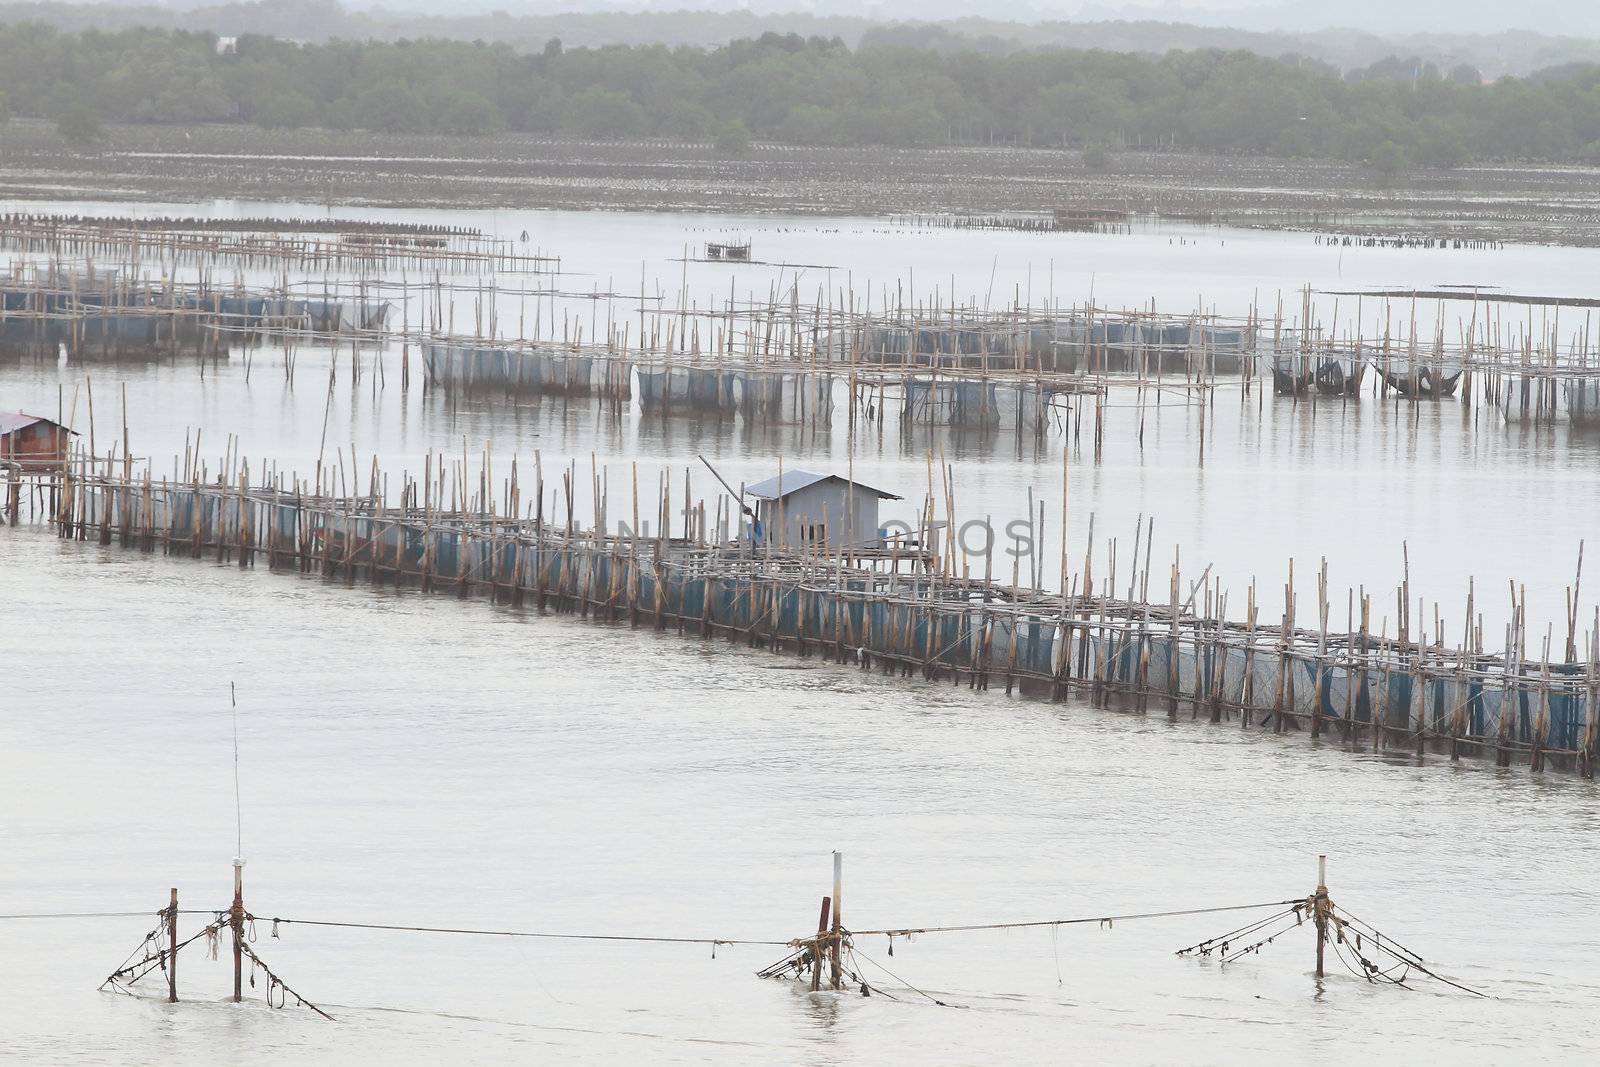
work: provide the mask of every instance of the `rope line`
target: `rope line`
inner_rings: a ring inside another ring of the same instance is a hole
[[[130,965],[126,963],[102,982],[101,988],[108,984],[117,987],[122,979],[127,978],[127,985],[133,984],[158,967],[165,969],[167,961],[188,945],[214,932],[219,924],[213,923],[174,947],[168,948],[159,945],[158,935],[148,935],[139,948],[154,942],[158,945],[156,950],[137,962]],[[140,950],[136,949],[134,955]]]
[[[856,936],[877,935],[895,937],[933,933],[1050,927],[1068,925],[1111,922],[1232,912],[1293,905],[1300,902],[1296,900],[1280,900],[1259,903],[1205,908],[1067,918],[1048,920],[926,927],[905,927],[849,931]]]
[[[297,1005],[305,1007],[328,1021],[335,1021],[333,1017],[321,1008],[306,999],[281,980],[271,969],[248,945],[241,942],[239,947],[242,954],[252,962],[251,985],[254,986],[254,969],[258,967],[267,974],[268,984],[266,992],[266,1001],[269,1007],[273,1007],[273,992],[280,991],[280,1001],[277,1007],[284,1007],[288,995],[296,996]]]
[[[163,917],[170,913],[170,909],[158,909],[154,911],[147,909],[139,911],[111,912],[76,912],[0,914],[0,921],[19,920],[97,919],[102,918],[131,918],[157,916]],[[180,909],[178,915],[213,915],[212,909]]]
[[[1206,957],[1217,951],[1226,956],[1232,943],[1242,938],[1248,937],[1281,919],[1291,915],[1299,916],[1299,906],[1273,913],[1261,919],[1255,920],[1245,925],[1179,950],[1175,954],[1181,956],[1194,954]]]
[[[1382,969],[1362,955],[1353,945],[1336,939],[1331,943],[1336,957],[1353,976],[1372,983],[1383,982],[1404,987],[1411,965],[1402,958],[1387,970]],[[1362,970],[1358,970],[1351,965],[1346,955],[1347,949],[1362,965]],[[1394,977],[1395,970],[1403,970],[1399,978]]]
[[[844,951],[849,963],[847,970],[848,975],[860,985],[863,995],[879,995],[898,1002],[900,998],[896,997],[880,987],[872,985],[861,972],[860,961],[853,946],[846,946]]]
[[[791,943],[787,941],[728,938],[566,933],[552,932],[465,928],[297,919],[273,917],[270,921],[275,924],[294,924],[312,926],[391,931],[588,941],[689,944],[734,946],[745,945],[772,947],[789,947]],[[249,918],[260,918],[246,913]]]
[[[1420,956],[1390,940],[1386,935],[1382,935],[1367,923],[1357,920],[1370,931],[1374,949],[1383,952],[1414,969],[1448,986],[1485,999],[1493,999],[1487,994],[1442,976],[1424,964]],[[1357,919],[1353,915],[1340,909],[1345,919]]]
[[[865,936],[886,936],[891,940],[920,934],[1050,928],[1053,934],[1060,926],[1094,923],[1108,926],[1116,922],[1248,911],[1268,908],[1283,909],[1177,953],[1207,955],[1220,948],[1224,964],[1255,951],[1306,921],[1303,898],[1247,904],[1009,922],[839,931],[829,936],[842,938],[851,958],[865,961],[917,993],[939,1003],[937,999],[909,984],[869,955],[857,952],[848,939]],[[395,924],[271,917],[273,937],[281,925],[295,924],[330,928],[592,942],[676,944],[721,946],[754,946],[796,949],[811,939],[789,940],[582,933]],[[1399,966],[1385,970],[1369,963],[1355,945],[1347,946],[1368,972],[1356,976],[1402,984],[1406,977],[1395,978],[1392,972],[1415,970],[1453,988],[1481,997],[1486,994],[1440,975],[1422,962],[1422,957],[1342,908],[1335,908],[1333,922],[1372,940],[1372,949],[1394,958]],[[158,934],[152,931],[129,956],[130,961],[154,941],[157,947],[140,960],[124,963],[101,984],[119,988],[125,978],[131,984],[156,967],[161,967],[176,950],[159,946]],[[153,911],[26,913],[0,914],[0,920],[33,920],[167,917],[171,909]],[[211,909],[179,909],[178,914],[213,915],[213,922],[175,947],[180,949],[207,935],[214,935],[224,921],[222,912]],[[803,953],[794,950],[785,960],[764,972],[778,973],[793,966]],[[1344,937],[1337,929],[1332,939],[1340,963],[1351,968],[1340,943]],[[1235,950],[1231,942],[1254,936],[1254,943]],[[264,970],[266,965],[245,945],[242,950]],[[245,911],[243,918],[253,930],[257,915]],[[283,985],[268,969],[269,980]],[[318,1010],[297,995],[299,1002]]]
[[[865,952],[860,952],[859,957],[890,976],[893,980],[937,1005],[943,1007],[963,1007],[939,999],[931,994],[911,984],[887,968]],[[856,958],[857,954],[852,945],[851,953],[852,959]]]
[[[1398,958],[1406,958],[1411,962],[1418,964],[1425,962],[1422,956],[1387,935],[1379,931],[1369,923],[1356,916],[1341,905],[1335,905],[1334,909],[1338,916],[1355,926],[1360,928],[1386,951]]]
[[[1302,919],[1297,913],[1292,922],[1287,921],[1287,916],[1275,920],[1276,924],[1282,924],[1273,930],[1272,923],[1257,930],[1250,936],[1261,935],[1256,941],[1242,948],[1229,952],[1225,949],[1220,964],[1224,966],[1247,954],[1256,953],[1266,946],[1274,943],[1276,939],[1303,925]]]
[[[115,971],[113,975],[121,973],[141,951],[148,951],[147,946],[154,942],[158,944],[158,931],[153,930],[146,934],[145,939],[129,953]],[[108,977],[107,982],[111,982],[115,986],[113,979]],[[104,982],[100,988],[104,988]]]
[[[794,941],[714,937],[690,937],[579,933],[373,923],[350,921],[316,920],[259,916],[246,912],[246,918],[268,920],[276,926],[293,924],[334,928],[584,941],[778,947],[793,947]],[[851,936],[878,936],[899,937],[932,933],[1034,928],[1221,913],[1291,905],[1299,901],[1283,900],[1241,905],[1136,913],[1113,914],[1034,921],[919,927],[903,927],[847,931]]]

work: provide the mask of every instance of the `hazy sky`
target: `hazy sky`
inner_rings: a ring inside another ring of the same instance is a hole
[[[981,3],[970,0],[343,0],[346,7],[460,13],[470,10],[537,14],[581,10],[723,10],[746,8],[759,12],[810,11],[820,14],[874,15],[885,18],[926,20],[978,16],[1001,20],[1033,20],[1055,18],[1147,18],[1259,29],[1312,30],[1332,27],[1361,29],[1382,34],[1437,33],[1490,33],[1510,29],[1536,30],[1551,35],[1600,36],[1600,0],[1078,0],[1010,0],[1006,3]],[[185,0],[191,4],[218,0]]]

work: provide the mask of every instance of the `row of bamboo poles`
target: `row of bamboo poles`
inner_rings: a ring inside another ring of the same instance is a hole
[[[0,250],[51,256],[109,256],[128,265],[154,261],[167,265],[349,270],[439,270],[455,273],[538,273],[559,271],[559,258],[521,249],[513,242],[471,228],[329,219],[220,219],[130,218],[17,214],[0,215]]]
[[[331,579],[471,594],[598,618],[745,641],[757,647],[815,653],[892,673],[1061,700],[1074,693],[1096,705],[1146,713],[1154,700],[1167,714],[1334,739],[1352,748],[1492,757],[1501,767],[1517,761],[1593,774],[1600,738],[1600,610],[1591,629],[1578,633],[1579,584],[1569,588],[1564,646],[1550,624],[1540,640],[1526,615],[1526,591],[1515,588],[1502,651],[1489,651],[1476,590],[1468,589],[1461,640],[1449,643],[1440,609],[1412,596],[1408,577],[1395,592],[1395,622],[1373,626],[1375,598],[1363,589],[1348,591],[1346,631],[1329,628],[1333,602],[1325,561],[1318,574],[1314,626],[1299,625],[1292,562],[1277,625],[1264,622],[1254,579],[1243,612],[1230,611],[1228,590],[1209,567],[1192,583],[1172,564],[1165,598],[1151,595],[1150,539],[1141,521],[1123,591],[1115,539],[1107,543],[1107,572],[1097,575],[1092,518],[1081,570],[1061,554],[1060,590],[1045,590],[1042,568],[997,579],[987,554],[980,577],[956,549],[952,527],[932,522],[940,492],[953,515],[952,486],[933,482],[917,540],[839,554],[728,534],[740,518],[734,499],[693,500],[687,474],[679,504],[664,474],[655,503],[656,535],[641,525],[637,470],[633,478],[631,523],[608,534],[609,479],[592,470],[593,525],[586,527],[575,511],[580,476],[574,463],[549,487],[536,454],[533,499],[524,501],[515,461],[510,476],[496,483],[487,451],[475,479],[466,460],[430,456],[420,479],[400,475],[394,488],[373,459],[365,494],[351,493],[356,457],[307,479],[256,469],[232,454],[215,475],[198,461],[198,444],[169,478],[134,472],[128,460],[77,458],[35,486],[60,536],[147,551],[320,574]]]
[[[441,274],[378,280],[332,278],[264,287],[220,283],[210,271],[192,284],[94,268],[92,261],[79,271],[58,263],[12,275],[0,322],[122,315],[208,315],[217,327],[245,338],[260,328],[259,322],[218,320],[224,301],[245,299],[346,301],[366,309],[400,302],[399,322],[364,313],[340,324],[340,339],[363,343],[441,344],[500,350],[514,357],[554,342],[595,358],[620,358],[636,366],[658,363],[715,364],[752,372],[833,369],[924,371],[956,381],[1030,382],[1058,393],[1089,392],[1118,384],[1182,389],[1193,403],[1235,377],[1248,393],[1264,359],[1348,363],[1355,381],[1366,364],[1379,369],[1376,391],[1424,397],[1418,381],[1451,370],[1464,376],[1464,397],[1480,382],[1484,400],[1508,414],[1542,420],[1561,408],[1564,388],[1585,414],[1600,401],[1600,349],[1590,339],[1591,317],[1564,343],[1559,306],[1536,324],[1477,310],[1450,341],[1442,312],[1432,327],[1419,326],[1415,300],[1407,323],[1383,300],[1381,333],[1369,338],[1353,323],[1341,335],[1337,300],[1328,326],[1319,320],[1307,288],[1299,317],[1286,316],[1281,295],[1275,314],[1158,313],[1154,307],[1114,309],[1093,304],[1028,306],[1020,289],[1004,310],[974,303],[909,301],[902,286],[892,296],[885,287],[877,311],[868,292],[819,290],[817,302],[800,304],[797,289],[762,300],[735,297],[715,308],[671,307],[665,294],[640,291],[637,301],[621,293],[447,282]],[[505,336],[509,320],[508,302],[516,301],[515,333]],[[586,315],[557,307],[579,301],[588,305]],[[1358,298],[1355,323],[1365,317]]]

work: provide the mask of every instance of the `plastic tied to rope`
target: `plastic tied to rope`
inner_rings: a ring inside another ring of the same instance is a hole
[[[1215,953],[1226,958],[1234,944],[1264,930],[1292,914],[1296,917],[1296,926],[1303,918],[1300,912],[1301,902],[1292,906],[1195,944],[1175,951],[1178,956],[1194,955],[1200,957],[1208,957]]]
[[[1219,951],[1224,965],[1246,954],[1257,954],[1278,937],[1303,925],[1307,918],[1325,918],[1329,927],[1322,930],[1340,963],[1353,975],[1371,982],[1383,982],[1403,986],[1414,970],[1441,983],[1476,996],[1489,996],[1437,973],[1427,966],[1420,955],[1386,937],[1363,920],[1337,907],[1325,891],[1290,903],[1286,909],[1240,928],[1180,950],[1176,954],[1206,956]],[[1373,950],[1393,958],[1397,962],[1387,969],[1365,956],[1364,949],[1369,942]],[[1257,940],[1235,951],[1232,945],[1253,934]],[[1355,955],[1360,970],[1346,957],[1347,950]],[[1278,925],[1291,917],[1287,925]]]
[[[166,973],[169,959],[191,943],[214,933],[214,927],[206,927],[172,948],[162,947],[159,931],[147,933],[138,946],[102,984],[102,988],[109,984],[114,990],[132,995],[131,991],[123,987],[125,979],[127,987],[133,985],[146,975],[158,969]],[[144,957],[134,961],[142,952]]]

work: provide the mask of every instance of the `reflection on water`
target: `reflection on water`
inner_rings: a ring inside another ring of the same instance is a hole
[[[1505,424],[1492,409],[1456,401],[1412,405],[1374,399],[1312,403],[1222,388],[1205,408],[1172,397],[1108,409],[1102,458],[1095,463],[1090,428],[1074,434],[1075,414],[1045,433],[978,433],[900,424],[894,417],[858,423],[854,436],[841,410],[830,427],[646,414],[635,403],[620,413],[593,399],[398,388],[368,370],[352,378],[348,352],[303,348],[292,384],[281,374],[282,355],[263,348],[247,361],[170,361],[105,368],[24,361],[0,368],[9,407],[53,414],[59,405],[88,440],[89,394],[95,392],[97,445],[102,453],[120,438],[124,389],[133,453],[170,475],[197,435],[213,470],[230,441],[253,468],[310,476],[321,453],[327,467],[365,471],[375,457],[386,471],[420,473],[430,452],[466,459],[475,472],[486,448],[498,479],[516,458],[529,500],[536,453],[551,494],[570,460],[585,470],[574,492],[576,513],[592,516],[589,464],[611,480],[612,514],[617,514],[636,464],[646,502],[664,476],[681,489],[686,470],[696,499],[718,491],[697,457],[704,456],[735,486],[771,477],[781,460],[789,469],[847,470],[906,499],[886,504],[880,518],[912,524],[931,491],[942,517],[946,504],[939,469],[950,466],[956,521],[988,518],[996,530],[1029,515],[1028,498],[1048,504],[1040,554],[1046,577],[1058,575],[1063,446],[1068,448],[1071,553],[1081,559],[1093,513],[1098,569],[1109,562],[1109,538],[1123,545],[1123,568],[1141,518],[1155,523],[1154,567],[1181,551],[1182,571],[1196,578],[1210,564],[1240,605],[1253,577],[1265,618],[1278,607],[1290,557],[1308,584],[1326,556],[1334,590],[1364,585],[1380,604],[1399,583],[1408,553],[1414,593],[1437,602],[1453,633],[1472,578],[1483,591],[1476,599],[1492,634],[1505,613],[1496,593],[1508,579],[1527,584],[1531,620],[1564,618],[1579,546],[1600,517],[1600,489],[1589,472],[1600,453],[1600,432],[1569,425]],[[1593,599],[1583,592],[1579,619],[1591,616]]]

